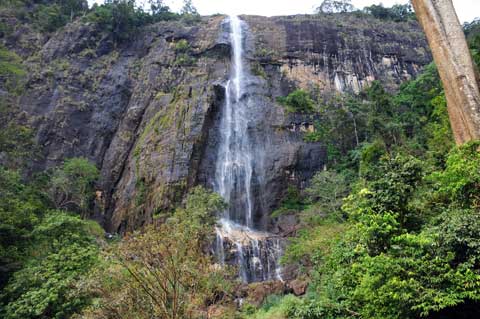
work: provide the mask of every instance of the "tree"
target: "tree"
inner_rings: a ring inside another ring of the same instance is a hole
[[[88,2],[85,0],[57,0],[57,3],[61,6],[63,14],[64,14],[70,18],[68,19],[72,22],[74,17],[79,15],[82,13],[86,12],[88,9]]]
[[[143,9],[136,6],[135,0],[105,0],[104,4],[99,6],[95,6],[91,13],[88,15],[88,19],[93,22],[98,24],[102,29],[111,33],[116,44],[133,38],[139,27],[153,21],[153,19]],[[164,7],[155,7],[155,10],[163,10]],[[157,4],[162,2],[155,1]]]
[[[354,6],[351,4],[351,0],[324,0],[322,3],[316,10],[317,13],[339,13],[350,12],[354,10]]]
[[[170,10],[168,6],[166,5],[164,0],[149,0],[150,7],[152,14],[152,15],[156,15],[161,14],[165,12],[169,12]]]
[[[379,19],[399,21],[406,21],[414,16],[411,4],[405,4],[403,5],[399,4],[395,5],[390,8],[386,8],[381,3],[378,5],[372,5],[364,8],[364,12],[370,14]]]
[[[62,166],[55,169],[52,174],[48,194],[56,209],[74,209],[79,210],[83,215],[87,212],[90,202],[94,195],[94,183],[98,177],[98,169],[86,159],[80,158],[73,158],[65,161],[65,162]]]
[[[348,194],[348,188],[345,179],[345,177],[332,170],[323,170],[316,173],[311,181],[311,185],[305,190],[311,201],[319,201],[321,213],[326,214],[333,213],[339,210],[342,204],[342,200]]]
[[[85,0],[54,0],[49,2],[45,1],[37,7],[34,15],[37,23],[45,32],[52,32],[58,29],[74,19],[76,17],[88,11],[88,2]]]
[[[417,17],[424,30],[429,43],[444,86],[450,119],[454,137],[457,144],[462,144],[471,140],[480,139],[480,95],[478,79],[466,40],[451,0],[412,0]]]
[[[67,318],[73,313],[83,308],[89,301],[89,296],[85,294],[76,294],[75,285],[84,278],[98,261],[98,246],[95,238],[103,236],[103,230],[95,222],[82,220],[77,216],[73,216],[61,211],[51,211],[34,229],[32,233],[33,239],[32,249],[35,253],[25,264],[23,268],[16,272],[0,296],[5,303],[0,306],[0,317],[8,319],[61,318]]]
[[[193,6],[192,0],[184,0],[184,4],[181,10],[181,14],[186,15],[198,15],[198,11],[194,5]]]

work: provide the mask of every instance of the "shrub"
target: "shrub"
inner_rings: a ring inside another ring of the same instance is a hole
[[[2,295],[3,299],[6,300],[4,318],[8,319],[49,318],[65,318],[80,310],[89,303],[89,296],[84,294],[76,294],[74,288],[76,283],[84,279],[98,261],[98,249],[92,229],[96,235],[101,234],[97,226],[92,227],[91,222],[82,221],[79,217],[72,216],[60,211],[52,211],[33,229],[35,256],[28,260],[23,268],[15,273],[12,279],[6,287]]]
[[[282,97],[278,98],[278,102],[285,106],[288,112],[309,113],[314,112],[314,102],[308,93],[300,89],[297,89],[291,93],[286,97]]]
[[[5,83],[7,89],[15,93],[26,74],[25,70],[21,63],[21,59],[16,53],[11,51],[7,49],[2,45],[0,45],[0,83]]]
[[[189,51],[190,50],[190,46],[187,40],[185,39],[181,39],[175,43],[175,52],[180,53],[185,53]]]

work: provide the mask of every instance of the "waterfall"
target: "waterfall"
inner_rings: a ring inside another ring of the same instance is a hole
[[[253,114],[249,114],[249,105],[254,102],[245,84],[250,76],[249,70],[244,68],[245,62],[243,56],[245,23],[236,16],[229,16],[230,38],[232,50],[232,58],[230,75],[225,87],[225,102],[220,123],[220,139],[215,170],[215,191],[219,193],[230,206],[223,212],[216,229],[217,238],[215,245],[215,253],[220,263],[226,263],[229,253],[235,255],[235,262],[239,269],[239,276],[245,282],[281,279],[281,269],[278,261],[282,252],[280,239],[262,229],[254,221],[255,203],[252,191],[252,181],[254,177],[255,159],[255,147],[249,138],[248,125],[250,118]]]

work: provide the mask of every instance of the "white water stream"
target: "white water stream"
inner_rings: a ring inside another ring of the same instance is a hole
[[[226,263],[227,256],[233,252],[235,256],[235,261],[239,269],[239,274],[244,282],[260,281],[277,279],[281,280],[281,270],[279,261],[282,251],[280,238],[261,230],[256,229],[253,216],[255,209],[254,195],[252,197],[252,180],[254,176],[255,158],[255,148],[250,139],[248,132],[249,115],[248,108],[251,103],[255,103],[245,86],[246,80],[251,76],[249,70],[244,68],[246,64],[243,56],[245,23],[236,16],[230,16],[229,21],[232,52],[232,65],[230,75],[225,87],[226,92],[224,109],[222,113],[220,125],[220,143],[218,150],[215,177],[215,190],[225,199],[229,206],[220,219],[216,230],[217,236],[215,247],[217,257],[222,264]]]

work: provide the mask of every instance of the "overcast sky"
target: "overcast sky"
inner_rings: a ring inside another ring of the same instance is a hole
[[[281,15],[289,15],[301,13],[312,13],[315,7],[318,7],[322,0],[193,0],[193,3],[202,15],[208,15],[216,13],[220,13],[251,14],[268,16]],[[471,21],[475,18],[480,16],[480,0],[453,0],[458,16],[462,22]],[[356,8],[362,8],[367,5],[383,3],[386,7],[399,3],[407,3],[409,0],[351,0]],[[166,0],[166,3],[175,11],[181,8],[183,0]],[[90,4],[95,2],[100,3],[104,0],[88,0]],[[147,0],[136,0],[139,3]]]

